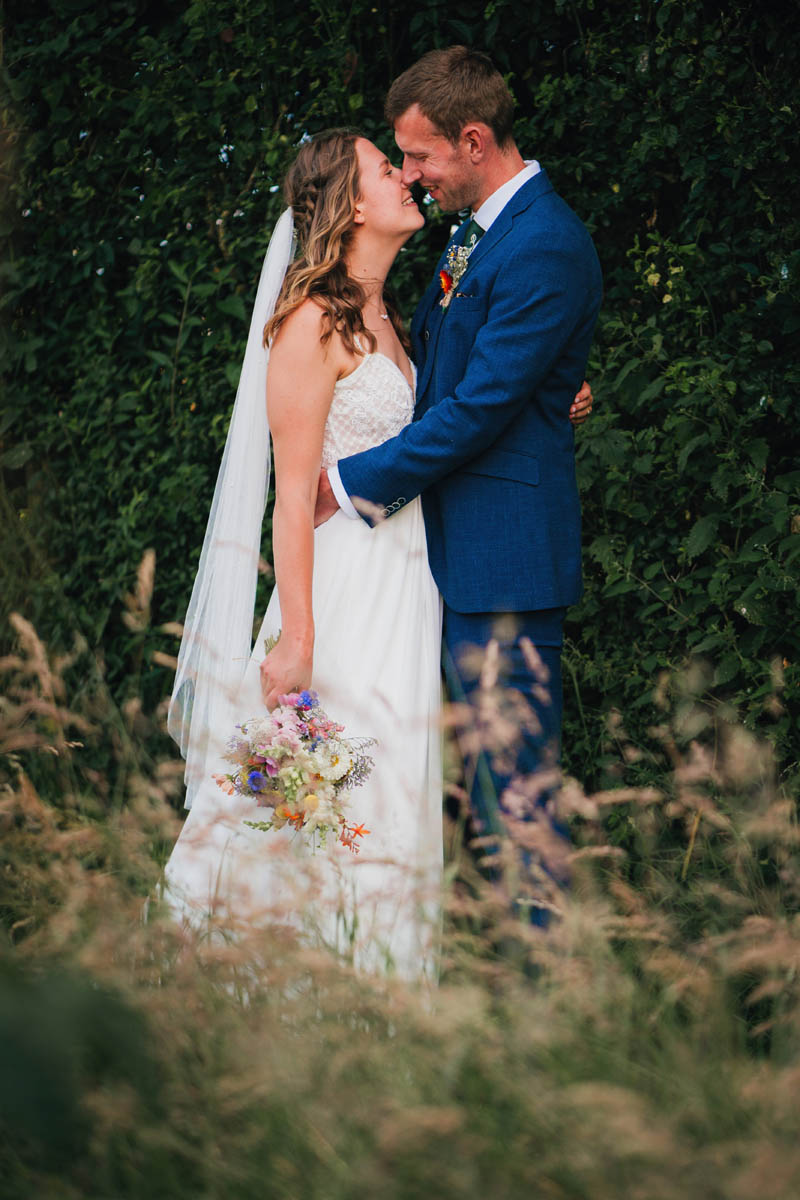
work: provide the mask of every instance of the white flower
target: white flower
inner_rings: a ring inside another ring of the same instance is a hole
[[[276,727],[269,716],[251,719],[245,722],[243,728],[249,740],[254,743],[267,744],[271,741],[276,732]]]
[[[337,781],[343,778],[350,770],[352,766],[352,757],[346,745],[342,742],[330,741],[319,748],[316,755],[318,772],[326,780]]]

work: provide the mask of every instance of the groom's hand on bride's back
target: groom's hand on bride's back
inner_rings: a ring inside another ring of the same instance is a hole
[[[577,394],[570,408],[569,415],[570,420],[575,428],[585,422],[591,414],[593,405],[593,397],[589,383],[585,379],[581,388]]]
[[[329,482],[327,471],[324,469],[320,472],[314,518],[314,524],[315,528],[329,520],[339,509],[339,504],[334,494]]]

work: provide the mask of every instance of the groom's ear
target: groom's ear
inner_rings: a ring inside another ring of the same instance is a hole
[[[483,161],[485,157],[491,133],[487,125],[479,122],[473,122],[463,127],[461,133],[461,140],[472,162],[477,164]]]

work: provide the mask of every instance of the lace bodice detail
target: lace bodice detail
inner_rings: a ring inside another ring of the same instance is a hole
[[[375,446],[396,435],[411,421],[414,404],[414,393],[400,368],[390,359],[379,352],[366,355],[351,374],[336,383],[332,402],[324,432],[322,467],[328,468],[340,459]]]

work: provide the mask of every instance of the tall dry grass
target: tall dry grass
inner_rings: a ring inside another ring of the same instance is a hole
[[[800,954],[798,830],[793,797],[776,783],[769,750],[726,715],[697,700],[697,678],[661,683],[662,722],[646,748],[630,745],[620,716],[610,730],[624,770],[649,759],[651,782],[587,796],[573,779],[560,790],[561,813],[572,823],[571,886],[565,892],[525,867],[524,844],[549,852],[545,825],[510,817],[500,879],[486,883],[455,835],[449,837],[447,913],[440,986],[432,996],[387,977],[365,977],[275,931],[226,939],[182,931],[154,904],[143,920],[143,901],[155,893],[161,863],[179,828],[180,768],[135,757],[150,720],[135,703],[118,713],[99,685],[75,713],[65,684],[81,661],[53,660],[25,620],[14,617],[19,651],[3,660],[4,696],[0,713],[0,914],[0,1196],[11,1198],[304,1198],[531,1197],[597,1200],[786,1200],[800,1196],[800,1146],[797,1117]],[[515,902],[527,894],[555,910],[546,932],[520,920]],[[96,744],[107,744],[118,766],[115,786],[81,764]],[[633,853],[608,843],[608,829],[623,819],[635,832]],[[492,735],[502,740],[506,714],[498,707]],[[484,719],[491,725],[492,697],[489,679]]]

